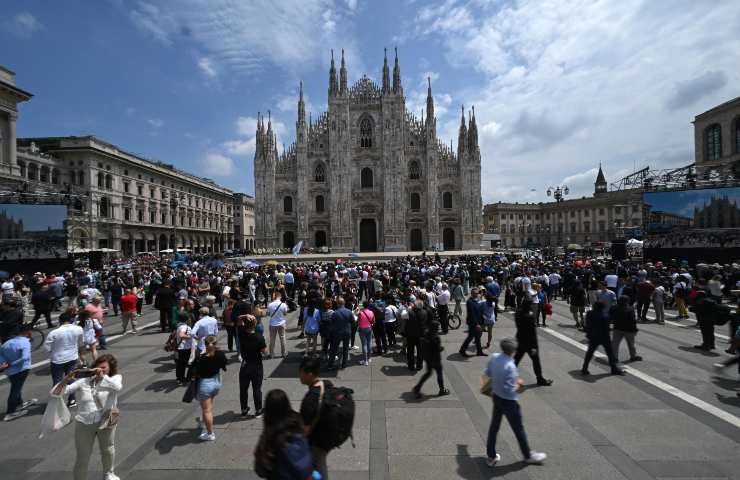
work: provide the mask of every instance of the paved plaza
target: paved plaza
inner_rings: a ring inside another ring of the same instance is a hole
[[[479,394],[479,380],[487,359],[483,357],[462,358],[458,353],[465,327],[443,336],[445,381],[452,394],[438,399],[433,377],[424,387],[425,398],[416,401],[409,392],[420,373],[411,374],[399,354],[374,358],[371,367],[360,366],[357,351],[348,369],[326,375],[334,382],[354,389],[357,406],[353,447],[348,443],[328,455],[331,479],[547,479],[740,479],[736,458],[740,449],[740,402],[736,371],[715,372],[712,365],[725,354],[700,352],[692,348],[699,336],[693,320],[672,320],[664,325],[642,324],[636,342],[644,361],[626,367],[626,377],[609,376],[607,365],[600,360],[592,364],[590,377],[584,379],[579,373],[585,347],[582,333],[573,328],[566,304],[556,301],[554,315],[539,333],[545,376],[554,380],[552,387],[537,387],[529,360],[526,356],[519,368],[527,386],[520,399],[531,447],[549,454],[544,466],[526,466],[521,460],[513,433],[504,421],[499,443],[502,462],[492,470],[485,464],[485,441],[492,408],[490,399]],[[176,387],[172,357],[161,349],[166,337],[154,325],[158,314],[147,306],[141,324],[153,324],[136,335],[129,334],[113,340],[108,351],[116,355],[125,381],[120,401],[121,417],[116,440],[116,472],[122,479],[253,479],[253,452],[261,430],[261,420],[239,417],[237,361],[232,359],[215,405],[216,442],[199,442],[198,403],[182,404],[183,387]],[[36,367],[26,383],[24,397],[41,399],[28,416],[1,425],[0,476],[3,480],[69,480],[74,459],[73,426],[38,440],[39,425],[51,382],[42,350],[33,353]],[[303,345],[294,327],[288,332],[290,355],[285,359],[266,360],[263,393],[277,387],[287,391],[297,410],[305,389],[296,378]],[[516,333],[511,313],[502,313],[494,330],[494,341]],[[94,451],[90,479],[101,478],[100,455]],[[106,332],[113,338],[121,329],[115,316],[106,320]],[[726,327],[719,328],[718,353],[725,349]],[[3,404],[8,392],[8,382],[2,381],[0,394]],[[295,327],[297,315],[292,313],[288,325]]]

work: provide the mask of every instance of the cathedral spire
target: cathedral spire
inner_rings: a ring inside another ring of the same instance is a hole
[[[427,118],[427,122],[430,123],[434,120],[434,103],[432,95],[431,83],[431,79],[432,78],[428,77],[428,88],[426,104]]]
[[[602,169],[601,163],[600,162],[597,177],[595,183],[595,194],[606,193],[608,189],[607,180],[606,182],[605,176]]]
[[[340,72],[340,87],[339,91],[340,95],[347,95],[347,72],[345,62],[344,53],[344,49],[342,49],[341,63]]]
[[[333,48],[331,51],[331,60],[329,76],[329,90],[328,92],[330,97],[336,95],[338,92],[338,86],[336,70],[334,61]]]
[[[303,91],[303,84],[301,79],[299,86],[299,90],[298,113],[298,124],[301,125],[305,124],[305,107]]]
[[[463,157],[468,141],[467,134],[467,130],[465,122],[464,105],[461,108],[461,124],[459,128],[458,143],[458,157],[461,158]]]
[[[395,59],[393,75],[393,93],[398,94],[403,94],[402,90],[400,74],[400,70],[397,51],[397,47],[394,48],[395,54]]]
[[[478,149],[478,135],[476,122],[475,117],[474,106],[472,106],[471,116],[470,118],[468,130],[468,139],[469,151],[474,152]]]
[[[384,48],[384,58],[382,74],[382,93],[385,94],[390,93],[390,84],[389,69],[387,59],[387,50],[388,49]]]
[[[267,133],[271,135],[272,133],[271,116],[271,112],[272,111],[268,110],[268,122]]]

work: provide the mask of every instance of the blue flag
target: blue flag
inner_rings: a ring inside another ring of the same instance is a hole
[[[303,241],[301,239],[292,249],[292,253],[294,256],[298,256],[303,245]]]

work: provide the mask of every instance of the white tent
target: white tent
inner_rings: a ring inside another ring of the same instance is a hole
[[[167,249],[160,250],[159,254],[160,253],[173,253],[173,250],[169,248]]]
[[[632,238],[627,241],[627,245],[634,246],[641,246],[643,245],[643,241],[642,241]]]

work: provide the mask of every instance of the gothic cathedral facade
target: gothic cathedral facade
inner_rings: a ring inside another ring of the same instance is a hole
[[[406,109],[397,53],[391,82],[387,56],[384,60],[381,87],[365,75],[349,88],[343,51],[338,77],[333,56],[329,72],[328,111],[307,121],[301,83],[299,96],[295,143],[279,155],[270,118],[258,117],[254,163],[255,187],[256,243],[258,248],[291,248],[299,241],[312,248],[327,247],[336,252],[375,251],[467,250],[480,248],[482,227],[481,182],[481,160],[474,111],[466,117],[463,109],[456,152],[437,138],[434,102],[429,83],[425,118],[418,119]]]

